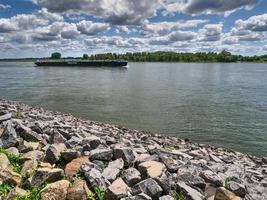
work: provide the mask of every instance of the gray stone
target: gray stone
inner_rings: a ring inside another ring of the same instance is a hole
[[[52,168],[40,168],[32,175],[34,176],[30,177],[30,185],[33,187],[38,187],[42,185],[43,183],[48,182],[54,182],[60,180],[64,177],[64,171],[62,169],[56,168],[50,169]]]
[[[19,141],[15,130],[13,127],[11,122],[7,122],[4,128],[3,134],[2,132],[1,138],[3,145],[1,146],[6,149],[12,147],[17,147],[19,145]]]
[[[4,121],[10,120],[12,116],[12,114],[10,113],[2,115],[0,117],[0,123]]]
[[[38,150],[33,150],[35,151],[30,151],[22,155],[21,157],[23,161],[31,160],[35,160],[40,161],[43,159],[44,155],[44,154],[43,152]]]
[[[17,131],[19,136],[23,138],[25,140],[29,142],[40,142],[44,144],[48,143],[43,139],[41,135],[33,131],[29,128],[21,124],[18,124],[16,128],[16,132]]]
[[[159,161],[159,156],[157,155],[142,154],[140,154],[140,156],[139,154],[135,160],[135,163],[137,166],[141,163],[148,161]]]
[[[186,200],[188,198],[191,200],[201,200],[205,199],[204,195],[203,195],[198,191],[187,185],[183,182],[177,182],[177,186],[180,192],[182,193],[186,196]]]
[[[142,181],[134,186],[133,185],[132,191],[133,189],[133,194],[135,195],[140,193],[144,193],[151,197],[153,200],[158,198],[162,195],[163,191],[163,189],[159,186],[157,182],[151,178],[150,178],[143,181]]]
[[[153,178],[159,177],[166,171],[166,167],[163,163],[155,161],[146,161],[146,162],[139,164],[138,169],[141,173],[143,178],[144,177]]]
[[[72,149],[70,148],[75,148],[75,147],[80,145],[82,141],[82,139],[78,137],[74,136],[72,136],[71,139],[70,139],[65,143],[66,147]]]
[[[194,175],[193,175],[190,173],[184,173],[180,175],[179,174],[177,178],[178,180],[183,182],[192,187],[197,187],[201,189],[204,189],[206,185],[206,184],[204,179],[198,176]]]
[[[91,148],[91,149],[95,149],[99,146],[101,142],[99,137],[93,136],[89,136],[91,137],[87,137],[82,140],[82,145],[86,145],[86,144],[88,145],[89,144]]]
[[[79,151],[72,149],[65,149],[62,153],[61,151],[61,156],[64,160],[69,162],[72,161],[72,160],[77,158],[81,156],[81,153]]]
[[[90,152],[90,159],[93,160],[99,160],[108,161],[112,160],[113,156],[113,151],[110,149],[95,149],[91,151]]]
[[[50,138],[50,143],[52,144],[65,143],[66,141],[65,137],[62,135],[56,130],[55,129],[52,133],[51,137]]]
[[[95,168],[91,168],[88,172],[85,172],[85,175],[86,179],[92,188],[99,188],[106,189],[107,187],[106,181],[105,180],[102,176],[100,171]]]
[[[23,177],[27,177],[31,176],[32,173],[37,169],[38,163],[36,160],[28,160],[24,162],[23,165],[22,169],[20,173]]]
[[[15,147],[11,147],[7,149],[6,150],[6,151],[16,156],[19,156],[19,152],[17,148]]]
[[[218,187],[223,186],[223,179],[219,176],[210,170],[204,170],[206,171],[202,171],[199,176],[203,178],[206,182],[216,185]]]
[[[88,162],[90,163],[83,164],[80,168],[80,171],[83,173],[90,172],[90,170],[94,168],[99,171],[101,172],[102,170],[100,166],[92,162]]]
[[[161,176],[157,177],[154,178],[161,187],[162,188],[164,193],[166,194],[170,194],[169,193],[171,189],[171,180],[172,182],[171,178],[166,175],[166,173],[163,173]]]
[[[161,197],[160,196],[159,200],[174,200],[174,198],[173,197],[169,195],[166,195]]]
[[[138,194],[134,196],[123,198],[120,200],[152,200],[152,198],[147,195],[143,193],[139,193],[141,194]]]
[[[121,178],[119,178],[115,180],[108,188],[106,196],[106,199],[118,200],[129,195],[131,195],[131,190],[125,183]]]
[[[66,148],[67,147],[63,144],[53,144],[49,146],[45,153],[45,160],[50,163],[53,164],[57,163],[60,160],[61,156],[61,152],[63,152]]]
[[[10,162],[6,155],[4,153],[0,153],[0,169],[4,169],[8,167],[10,164]]]
[[[114,156],[116,159],[121,158],[123,159],[126,166],[128,166],[134,162],[135,158],[135,156],[133,150],[130,148],[124,147],[120,147],[122,148],[115,148],[114,151]]]
[[[120,173],[124,166],[124,161],[122,159],[118,159],[114,161],[113,161],[108,164],[107,168],[105,168],[102,174],[103,177],[107,180],[111,182],[113,182],[120,174]]]
[[[238,196],[243,198],[245,197],[247,192],[245,186],[239,183],[232,181],[230,181],[226,186],[227,189],[231,191]]]
[[[141,173],[135,168],[129,168],[125,170],[122,175],[123,180],[128,184],[126,185],[132,186],[139,182],[140,180],[141,182]]]
[[[175,160],[167,156],[161,156],[160,158],[163,163],[164,163],[167,168],[168,171],[172,173],[176,173],[179,167],[185,164],[185,163],[179,160]]]

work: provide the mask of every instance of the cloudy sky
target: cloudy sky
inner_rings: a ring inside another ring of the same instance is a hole
[[[37,57],[47,56],[57,50],[65,56],[79,56],[85,53],[92,54],[106,52],[115,52],[119,53],[141,51],[148,51],[167,50],[183,52],[210,51],[220,51],[225,49],[237,54],[250,55],[255,55],[267,54],[267,0],[0,0],[0,58]]]

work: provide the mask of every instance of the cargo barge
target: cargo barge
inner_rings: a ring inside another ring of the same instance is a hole
[[[60,59],[62,60],[38,60],[34,63],[38,66],[75,66],[94,67],[126,67],[128,63],[127,61],[118,61],[110,60],[112,61],[92,60],[64,60]]]

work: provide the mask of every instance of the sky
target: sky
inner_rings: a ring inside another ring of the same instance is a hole
[[[0,0],[0,58],[45,57],[56,51],[61,52],[63,56],[81,56],[85,53],[89,54],[105,53],[109,52],[118,53],[149,51],[202,52],[229,50],[232,54],[251,55],[262,55],[267,54],[267,0]]]

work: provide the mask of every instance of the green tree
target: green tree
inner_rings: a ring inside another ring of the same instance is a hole
[[[88,54],[83,54],[83,59],[89,59],[89,58]]]
[[[61,54],[59,52],[55,52],[51,54],[51,59],[61,59]]]

